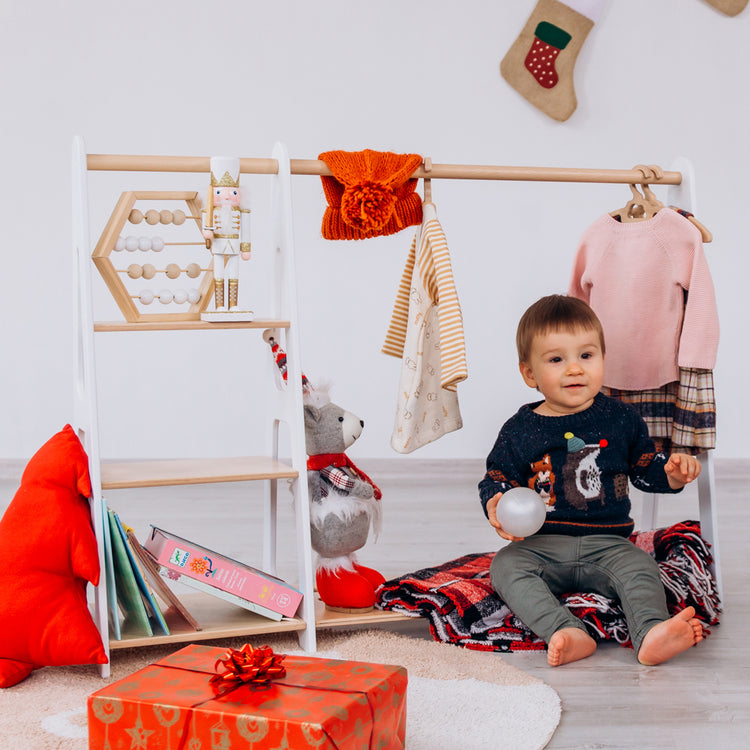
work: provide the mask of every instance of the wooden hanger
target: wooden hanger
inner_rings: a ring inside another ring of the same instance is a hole
[[[650,189],[645,180],[651,178],[660,179],[664,171],[656,165],[637,165],[632,169],[641,171],[645,181],[641,185],[643,193],[638,191],[636,184],[629,184],[632,195],[631,200],[621,208],[609,213],[612,217],[624,223],[644,220],[652,218],[664,206]]]
[[[630,184],[629,186],[633,197],[622,207],[609,213],[613,218],[623,223],[639,221],[645,218],[645,198],[637,189],[636,184]]]
[[[609,214],[622,222],[639,221],[653,217],[664,205],[651,190],[648,183],[642,182],[641,187],[643,194],[639,193],[635,184],[630,185],[633,198],[624,207]],[[710,243],[712,239],[712,234],[692,213],[675,206],[669,206],[669,208],[678,212],[700,230],[703,243]],[[632,169],[641,171],[645,179],[654,178],[661,181],[664,173],[662,169],[657,165],[637,165]]]
[[[643,183],[641,187],[646,203],[648,214],[649,212],[651,217],[664,207],[664,205],[651,190],[648,183]]]
[[[703,243],[709,243],[713,241],[712,233],[698,220],[695,217],[692,213],[672,205],[668,207],[674,210],[687,219],[699,229]]]

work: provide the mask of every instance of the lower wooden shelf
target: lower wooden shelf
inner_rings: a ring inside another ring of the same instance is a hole
[[[183,595],[179,598],[203,628],[198,632],[184,624],[175,629],[170,622],[171,635],[156,634],[152,636],[123,632],[122,640],[110,640],[110,650],[175,643],[195,642],[205,640],[240,637],[252,637],[267,634],[302,631],[306,628],[305,622],[298,618],[285,618],[278,622],[255,614],[210,595],[196,593]],[[317,629],[382,624],[389,622],[414,620],[409,617],[391,612],[376,610],[364,613],[340,613],[327,610],[321,601],[317,599],[315,609]]]
[[[383,611],[374,609],[364,613],[346,613],[336,612],[326,609],[323,603],[317,598],[315,609],[317,629],[383,624],[388,622],[401,621],[412,621],[414,618],[387,611]]]

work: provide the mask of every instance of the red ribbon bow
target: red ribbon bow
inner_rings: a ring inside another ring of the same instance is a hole
[[[282,663],[285,655],[278,655],[267,645],[254,649],[250,644],[246,644],[239,650],[231,648],[216,661],[215,666],[217,673],[210,681],[217,687],[232,685],[237,686],[242,683],[264,688],[271,680],[281,678],[286,675],[286,670]],[[224,668],[225,672],[219,672],[219,664]]]

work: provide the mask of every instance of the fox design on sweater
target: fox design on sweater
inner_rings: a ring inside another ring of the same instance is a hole
[[[567,433],[569,452],[563,468],[563,477],[566,498],[576,509],[585,510],[590,503],[599,500],[603,505],[605,496],[601,476],[601,472],[596,462],[602,448],[606,447],[608,441],[602,440],[595,444],[585,445],[582,440]]]
[[[554,510],[554,506],[556,499],[554,492],[555,475],[552,469],[552,462],[549,454],[545,454],[541,460],[531,463],[530,467],[533,473],[528,482],[528,486],[539,494],[543,499],[549,510]]]

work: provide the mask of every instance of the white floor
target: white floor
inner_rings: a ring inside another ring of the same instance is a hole
[[[725,601],[722,622],[705,642],[666,665],[654,668],[640,667],[629,649],[604,643],[590,659],[555,669],[548,668],[545,653],[487,655],[487,669],[492,669],[492,659],[499,658],[544,680],[560,694],[564,716],[548,748],[640,748],[715,748],[719,750],[750,747],[750,650],[742,634],[750,616],[750,587],[746,551],[750,530],[750,512],[745,498],[750,477],[750,460],[716,460],[717,496]],[[365,460],[352,456],[383,490],[384,528],[378,543],[370,542],[360,553],[361,562],[377,568],[388,578],[474,552],[486,552],[497,548],[499,539],[483,517],[475,488],[483,472],[483,461]],[[107,501],[141,537],[152,523],[252,564],[261,565],[260,502],[262,489],[255,483],[112,491]],[[293,582],[296,578],[290,494],[281,492],[279,575]],[[669,497],[662,503],[659,526],[697,517],[697,500],[689,487],[681,496]],[[429,637],[426,621],[419,620],[390,628],[419,637]],[[12,498],[18,479],[0,480],[0,513]],[[498,748],[503,748],[501,705],[496,716],[486,719],[497,722]],[[638,527],[640,507],[636,497],[633,512]]]

